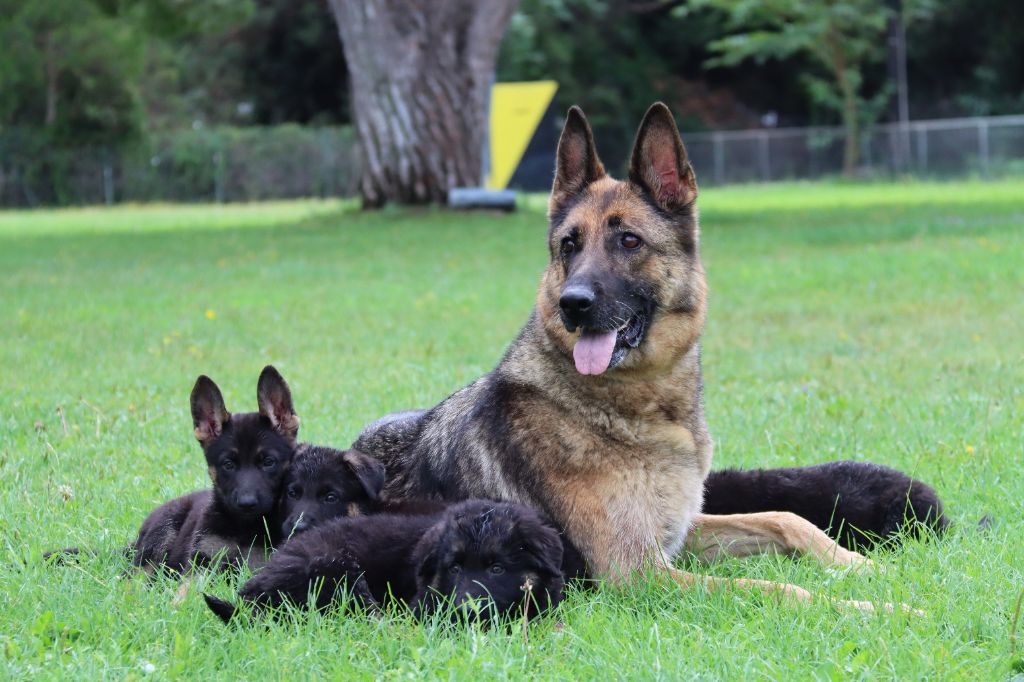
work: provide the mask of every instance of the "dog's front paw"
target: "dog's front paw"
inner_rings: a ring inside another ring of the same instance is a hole
[[[843,550],[844,555],[837,557],[842,565],[847,567],[853,572],[860,574],[879,574],[885,571],[884,565],[876,562],[855,551]]]

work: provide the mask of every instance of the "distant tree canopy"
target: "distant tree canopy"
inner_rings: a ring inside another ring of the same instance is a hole
[[[351,123],[351,90],[343,47],[327,0],[0,0],[0,134],[23,133],[44,144],[65,147],[121,145],[155,130],[214,125],[261,125],[283,123],[338,124]],[[856,62],[857,125],[872,120],[889,94],[884,35],[876,37],[883,0],[837,0],[828,4],[790,0],[521,0],[509,21],[497,63],[498,80],[554,79],[561,85],[554,105],[563,112],[571,103],[581,104],[610,149],[601,151],[611,167],[624,157],[636,120],[654,98],[666,99],[686,130],[758,126],[764,113],[775,112],[780,125],[831,124],[850,120],[835,70],[822,57],[808,19],[829,11],[850,13],[853,24],[832,21],[843,49]],[[1024,110],[1024,8],[1020,0],[912,0],[931,8],[907,25],[911,117],[1017,113]]]

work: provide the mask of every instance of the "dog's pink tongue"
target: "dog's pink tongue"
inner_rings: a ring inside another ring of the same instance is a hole
[[[575,365],[579,373],[586,375],[595,375],[603,373],[609,366],[614,349],[617,335],[615,331],[603,332],[599,333],[583,331],[573,349]]]

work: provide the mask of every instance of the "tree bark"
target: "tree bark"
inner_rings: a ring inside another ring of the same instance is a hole
[[[839,88],[843,103],[842,118],[845,131],[845,139],[843,165],[843,174],[849,177],[854,176],[859,162],[859,113],[857,95],[854,85],[850,81],[847,71],[846,59],[842,50],[840,43],[842,39],[836,30],[830,30],[827,37],[831,58],[831,66]]]
[[[390,202],[414,204],[444,202],[450,187],[478,185],[481,181],[490,89],[502,37],[517,0],[329,0],[339,29],[350,77],[352,113],[362,161],[360,191],[364,207],[375,208]]]
[[[57,118],[58,86],[59,71],[57,49],[54,40],[53,31],[48,31],[44,38],[46,81],[45,116],[44,125],[49,127],[55,124]]]

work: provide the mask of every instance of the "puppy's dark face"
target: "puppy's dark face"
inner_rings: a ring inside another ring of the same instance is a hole
[[[362,515],[369,512],[369,504],[378,499],[384,483],[384,467],[379,461],[355,450],[341,451],[315,445],[302,445],[296,454],[284,484],[284,492],[281,498],[279,516],[283,521],[281,531],[285,537],[297,534],[337,517]]]
[[[227,511],[240,519],[256,519],[272,513],[296,446],[295,442],[299,421],[293,410],[288,386],[273,367],[267,366],[261,375],[258,386],[259,412],[231,415],[226,409],[220,391],[214,382],[204,375],[198,379],[192,393],[191,402],[196,436],[203,449],[216,498]]]
[[[562,599],[564,582],[561,570],[562,543],[557,531],[530,509],[520,505],[482,501],[470,501],[452,507],[438,524],[426,535],[417,547],[419,595],[417,599],[418,609],[429,611],[447,601],[455,607],[455,616],[486,620],[524,611],[529,618],[558,603]]]

